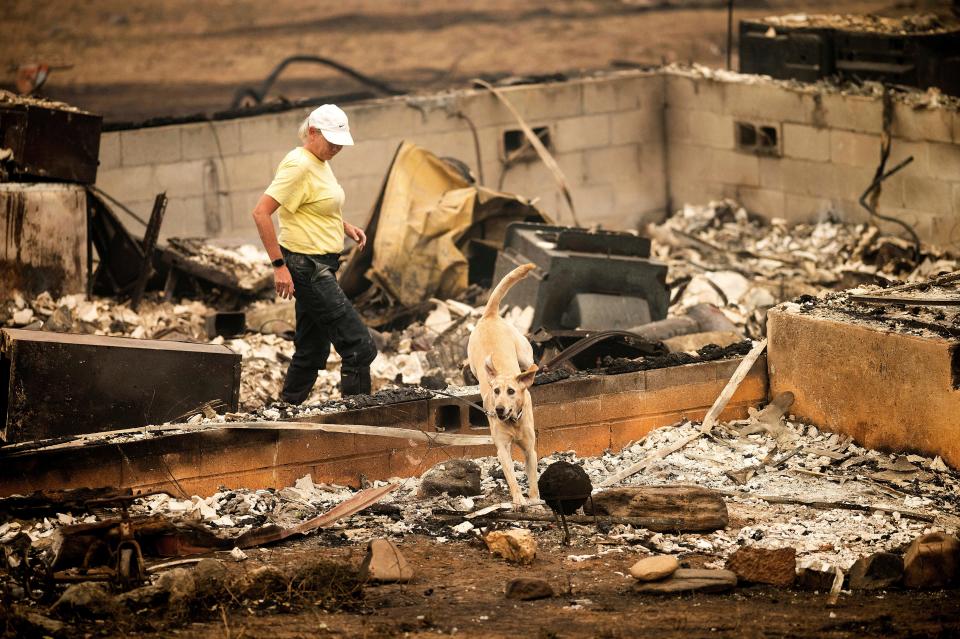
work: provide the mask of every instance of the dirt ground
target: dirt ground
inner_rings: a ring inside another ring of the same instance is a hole
[[[478,75],[519,75],[599,69],[621,61],[637,63],[694,62],[720,67],[725,65],[727,15],[722,0],[674,0],[667,2],[636,0],[419,0],[393,4],[376,0],[259,1],[255,0],[162,0],[134,3],[123,0],[74,1],[56,0],[4,0],[1,18],[4,37],[0,39],[0,86],[11,87],[18,65],[37,61],[54,67],[43,93],[105,115],[107,121],[137,121],[153,117],[217,112],[228,107],[237,88],[259,84],[280,61],[293,54],[324,55],[405,90],[427,90],[461,84]],[[894,16],[917,11],[948,10],[948,0],[852,0],[842,3],[819,0],[737,0],[735,19],[799,12],[871,12]],[[298,64],[286,71],[270,97],[304,98],[367,90],[356,82],[320,66]],[[672,5],[654,10],[649,5]]]
[[[417,573],[412,584],[368,586],[363,602],[354,609],[331,613],[313,609],[293,613],[233,612],[224,623],[218,611],[211,612],[210,621],[148,635],[159,637],[268,637],[275,639],[306,637],[419,637],[446,635],[470,637],[592,637],[609,639],[633,637],[684,638],[820,637],[841,638],[882,637],[956,637],[960,631],[960,597],[956,591],[922,593],[895,591],[872,594],[843,594],[835,607],[828,607],[825,594],[768,587],[742,587],[725,594],[655,596],[632,594],[626,570],[641,554],[628,550],[578,562],[567,559],[569,555],[595,554],[604,549],[589,545],[560,546],[560,533],[552,526],[537,533],[540,549],[533,566],[519,567],[491,557],[480,540],[439,543],[429,537],[410,535],[397,543]],[[248,551],[247,569],[265,560],[275,565],[299,562],[308,557],[341,558],[358,565],[363,556],[363,546],[336,547],[337,533],[328,533],[264,551]],[[548,579],[557,594],[554,598],[529,602],[506,600],[502,589],[510,579],[523,576]],[[685,560],[694,568],[709,558],[693,556]]]

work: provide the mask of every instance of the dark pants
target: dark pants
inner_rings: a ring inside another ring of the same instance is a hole
[[[344,396],[371,392],[369,365],[377,355],[377,350],[366,327],[355,309],[338,284],[335,274],[339,266],[339,254],[310,255],[292,252],[282,248],[284,258],[292,277],[295,291],[296,328],[295,335],[295,352],[286,376],[282,393],[283,401],[293,404],[301,404],[309,396],[318,376],[318,371],[325,368],[332,344],[342,358],[341,373],[341,391]]]

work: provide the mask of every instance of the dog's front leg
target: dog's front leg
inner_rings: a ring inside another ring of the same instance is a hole
[[[527,502],[523,496],[516,478],[513,468],[513,460],[511,454],[511,441],[502,442],[495,441],[498,459],[501,465],[509,490],[514,509],[519,509],[525,506]]]

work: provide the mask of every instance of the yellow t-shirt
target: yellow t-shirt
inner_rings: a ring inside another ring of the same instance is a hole
[[[321,160],[302,147],[297,147],[286,155],[279,166],[273,181],[265,192],[280,204],[279,213],[279,243],[288,250],[299,253],[312,254],[341,253],[344,247],[344,232],[342,210],[345,194],[335,177],[329,163]]]

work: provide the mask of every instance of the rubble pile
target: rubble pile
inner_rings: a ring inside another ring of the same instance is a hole
[[[702,206],[688,205],[660,224],[648,225],[647,232],[654,241],[654,256],[668,264],[673,288],[671,314],[680,314],[685,309],[700,303],[710,303],[722,309],[729,319],[756,339],[765,335],[765,311],[778,303],[807,295],[817,295],[825,289],[843,289],[865,284],[887,284],[896,280],[915,282],[960,269],[960,261],[954,256],[925,245],[920,256],[914,256],[912,245],[895,237],[883,235],[877,227],[865,224],[851,225],[827,220],[816,224],[789,225],[779,218],[768,222],[750,215],[733,201],[725,200]]]
[[[943,33],[960,28],[957,22],[931,13],[910,15],[899,17],[886,17],[869,14],[862,15],[852,14],[813,14],[796,13],[780,16],[761,17],[761,21],[774,27],[805,28],[816,29],[829,28],[892,35]]]
[[[167,248],[197,266],[209,268],[232,275],[235,280],[235,287],[242,291],[256,292],[263,289],[273,279],[273,271],[269,257],[263,248],[250,244],[220,246],[202,238],[169,238]]]

